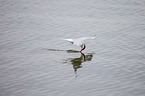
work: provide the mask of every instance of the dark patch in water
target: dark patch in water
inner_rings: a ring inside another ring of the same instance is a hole
[[[74,50],[66,50],[54,49],[47,49],[45,50],[52,51],[63,51],[69,53],[80,53],[80,51]]]

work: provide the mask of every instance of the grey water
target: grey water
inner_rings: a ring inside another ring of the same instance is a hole
[[[145,0],[1,0],[0,3],[0,96],[145,96]],[[86,49],[81,53],[79,52],[80,48],[68,42],[63,40],[64,39],[74,38],[96,36],[96,39],[86,41]]]

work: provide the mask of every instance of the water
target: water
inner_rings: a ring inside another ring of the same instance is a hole
[[[7,0],[0,0],[0,15],[0,65],[0,96],[72,96],[145,96],[145,50],[145,0],[78,0]],[[98,37],[94,40],[86,41],[87,48],[83,52],[82,54],[77,51],[81,49],[80,48],[61,39],[84,37],[87,36],[94,36]]]

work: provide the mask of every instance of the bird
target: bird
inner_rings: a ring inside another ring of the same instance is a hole
[[[81,52],[86,48],[85,42],[84,41],[88,39],[95,39],[97,37],[79,37],[81,38],[71,39],[65,39],[63,40],[69,41],[69,42],[78,46],[81,47],[80,53]]]

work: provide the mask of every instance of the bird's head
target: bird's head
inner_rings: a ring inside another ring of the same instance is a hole
[[[83,43],[81,46],[81,51],[83,51],[86,47],[85,43],[84,45]]]

